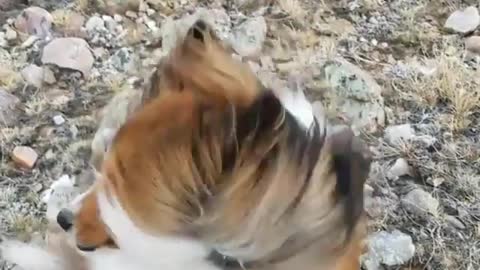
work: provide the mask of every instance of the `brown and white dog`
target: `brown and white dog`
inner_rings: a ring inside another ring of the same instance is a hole
[[[277,95],[262,85],[248,67],[234,60],[206,24],[199,19],[190,29],[187,35],[162,64],[153,78],[152,89],[154,98],[145,103],[119,130],[114,138],[93,186],[76,201],[71,210],[64,209],[57,215],[58,224],[73,237],[74,244],[90,263],[86,269],[160,269],[173,270],[188,269],[209,270],[232,269],[279,270],[296,268],[304,270],[316,269],[349,270],[359,269],[365,231],[363,200],[363,186],[369,172],[370,156],[363,144],[347,129],[332,133],[328,132],[326,120],[315,117],[311,106],[301,92]]]

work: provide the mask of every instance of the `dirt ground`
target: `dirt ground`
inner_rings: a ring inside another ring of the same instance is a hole
[[[76,176],[87,168],[91,150],[90,144],[98,126],[98,114],[115,94],[141,84],[141,79],[151,72],[155,59],[165,53],[167,18],[178,19],[203,7],[222,11],[231,21],[221,24],[232,30],[249,18],[261,16],[267,25],[261,51],[243,58],[261,74],[274,74],[282,81],[288,81],[292,73],[303,75],[303,87],[312,101],[321,101],[333,118],[338,118],[339,97],[333,97],[323,90],[325,62],[339,58],[347,60],[374,79],[373,83],[382,91],[378,93],[385,119],[359,129],[376,156],[368,184],[366,203],[371,233],[398,230],[410,237],[415,247],[414,256],[403,263],[373,269],[480,269],[480,85],[479,56],[467,50],[465,43],[467,39],[480,34],[478,29],[467,34],[451,33],[443,26],[451,13],[472,5],[478,7],[478,1],[442,0],[289,0],[265,1],[173,0],[145,2],[146,8],[136,6],[127,13],[124,3],[137,1],[80,0],[72,1],[37,0],[13,2],[0,0],[0,23],[5,34],[12,28],[19,35],[0,47],[0,89],[18,98],[18,106],[11,113],[15,120],[0,129],[0,234],[27,240],[40,236],[45,227],[45,205],[39,198],[53,181],[64,175]],[[53,15],[52,38],[76,36],[86,40],[96,57],[88,77],[77,71],[42,63],[41,58],[46,41],[39,41],[29,46],[23,46],[28,37],[14,27],[15,18],[28,6],[40,6]],[[36,86],[20,71],[32,64],[50,68],[56,81]],[[39,156],[32,169],[20,169],[11,158],[15,146],[30,146]],[[94,15],[106,22],[115,17],[112,11],[122,16],[123,20],[113,20],[125,30],[125,35],[112,35],[108,29],[91,27],[84,30]],[[389,136],[400,134],[406,130],[408,139],[394,144]],[[74,27],[72,16],[81,15],[84,28]],[[55,124],[55,116],[63,117],[64,123]],[[411,209],[412,202],[426,207]],[[138,20],[147,13],[149,20]],[[157,26],[148,25],[153,20]]]

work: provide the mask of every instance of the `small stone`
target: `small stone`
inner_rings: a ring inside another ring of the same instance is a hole
[[[103,19],[97,16],[92,16],[87,22],[85,26],[86,30],[89,31],[93,31],[105,28],[105,23]]]
[[[133,19],[139,18],[138,17],[137,13],[134,12],[130,10],[125,13],[126,17]]]
[[[465,42],[465,46],[466,50],[472,53],[476,54],[480,54],[480,36],[472,36],[468,38],[467,38]]]
[[[444,183],[445,181],[445,179],[441,177],[437,177],[435,178],[434,178],[428,181],[428,182],[433,185],[431,186],[438,187]]]
[[[411,125],[407,124],[404,124],[400,125],[390,126],[385,129],[385,139],[390,143],[394,145],[398,145],[408,141],[414,138],[415,136],[415,132]]]
[[[401,203],[403,207],[408,210],[411,214],[423,215],[427,213],[437,216],[438,214],[439,203],[437,199],[433,198],[429,193],[421,189],[418,188],[411,191],[401,199]]]
[[[150,16],[151,16],[157,12],[153,9],[149,8],[147,10],[147,15]]]
[[[30,65],[29,65],[23,69],[22,68],[21,74],[22,76],[28,84],[32,85],[38,88],[41,88],[43,83],[43,79],[44,73],[43,69],[36,65],[32,64]]]
[[[12,154],[12,158],[15,163],[20,166],[29,169],[33,168],[33,167],[37,160],[38,156],[38,154],[31,147],[25,146],[19,146],[15,147]]]
[[[405,159],[401,158],[400,158],[396,160],[394,164],[389,170],[387,174],[387,177],[393,180],[397,180],[399,177],[407,175],[411,175],[411,170],[408,163]]]
[[[54,84],[56,81],[55,75],[51,69],[47,67],[43,67],[43,81],[49,84]]]
[[[5,47],[9,46],[8,45],[8,43],[5,36],[5,33],[1,32],[0,33],[0,48]]]
[[[59,115],[55,115],[53,118],[53,120],[54,124],[58,126],[63,124],[64,122],[65,124],[65,118],[64,120],[63,116]]]
[[[33,191],[37,193],[39,193],[41,190],[42,192],[43,186],[41,183],[36,183],[33,187]]]
[[[17,118],[17,112],[16,107],[20,104],[20,100],[15,96],[11,94],[3,89],[0,88],[0,126],[9,126],[15,123]]]
[[[372,39],[371,42],[371,43],[373,46],[377,46],[378,45],[378,41],[376,39]]]
[[[63,68],[74,69],[72,70],[80,71],[84,76],[88,76],[92,67],[94,62],[94,58],[87,42],[80,38],[68,37],[70,38],[58,38],[53,40],[44,47],[42,58],[42,63],[47,64],[53,64]]]
[[[5,35],[5,37],[8,41],[12,41],[17,39],[17,32],[14,30],[10,28],[7,28]]]
[[[480,25],[480,16],[478,10],[475,6],[470,6],[463,10],[458,10],[452,13],[448,18],[445,23],[444,27],[448,30],[450,30],[458,33],[465,34],[472,32]]]
[[[465,226],[460,220],[453,216],[447,215],[445,217],[445,221],[447,222],[454,227],[462,230],[466,228]]]
[[[259,17],[251,18],[241,24],[233,30],[233,39],[231,43],[234,50],[240,55],[244,57],[247,56],[254,56],[260,53],[262,49],[265,38],[266,40],[267,27],[265,19],[260,16]]]
[[[22,32],[32,35],[35,35],[43,39],[44,38],[50,37],[51,26],[53,21],[53,16],[49,12],[42,8],[33,6],[27,8],[19,15],[15,21],[15,28]]]
[[[375,233],[368,237],[368,253],[362,256],[363,263],[367,270],[379,270],[382,264],[389,266],[401,265],[406,263],[415,255],[415,247],[410,236],[397,230],[395,230],[391,233],[384,231]]]
[[[113,17],[116,22],[122,22],[123,21],[123,17],[122,16],[118,14],[114,14],[114,16]]]

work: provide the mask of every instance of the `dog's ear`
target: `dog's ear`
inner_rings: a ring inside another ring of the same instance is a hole
[[[344,128],[330,134],[334,169],[337,175],[336,192],[337,198],[344,200],[345,214],[345,221],[348,227],[348,234],[350,234],[356,225],[364,210],[364,200],[363,195],[364,185],[368,177],[370,170],[370,165],[372,161],[372,156],[366,145],[361,139],[354,135],[353,131],[349,128]]]

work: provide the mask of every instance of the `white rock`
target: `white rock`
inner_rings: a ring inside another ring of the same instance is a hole
[[[251,18],[244,22],[238,26],[233,30],[233,34],[231,42],[233,48],[239,55],[244,56],[254,56],[260,53],[263,47],[263,44],[266,38],[267,29],[266,20],[261,16]]]
[[[410,167],[408,163],[405,159],[401,158],[398,158],[392,166],[387,173],[387,177],[391,179],[395,180],[402,176],[409,175],[411,175],[411,171]]]
[[[401,265],[409,261],[415,255],[415,247],[410,236],[399,231],[396,230],[391,233],[383,231],[372,234],[368,239],[368,253],[362,256],[363,263],[367,270],[380,270],[381,264],[389,266]]]
[[[87,31],[94,31],[96,30],[105,28],[105,23],[103,19],[97,16],[93,16],[86,22],[85,27]]]
[[[401,203],[404,208],[412,214],[423,215],[427,213],[437,216],[438,215],[439,201],[433,197],[427,192],[418,188],[411,191],[401,199]]]
[[[8,27],[5,34],[5,38],[10,41],[18,39],[17,38],[17,32],[14,30]]]
[[[65,124],[65,120],[62,115],[55,115],[53,118],[53,120],[54,124],[58,126],[63,124],[64,122]]]
[[[465,34],[472,32],[480,25],[480,16],[478,10],[475,6],[470,6],[463,10],[458,10],[454,12],[450,15],[445,23],[444,27],[447,29],[458,33]]]
[[[415,136],[415,132],[411,125],[407,124],[404,124],[400,125],[390,126],[385,129],[385,139],[390,143],[394,145],[398,145],[408,141],[414,138]]]
[[[86,41],[80,38],[69,37],[67,38],[58,38],[53,40],[45,46],[41,60],[45,64],[53,64],[63,68],[73,69],[81,72],[85,77],[88,76],[93,65],[94,59],[90,48]]]
[[[113,17],[116,22],[122,22],[123,18],[121,15],[117,14],[115,14],[114,17]]]
[[[43,67],[36,66],[38,65],[31,64],[22,69],[21,74],[25,81],[29,84],[34,86],[38,88],[42,87],[43,81],[44,72],[42,68]]]

